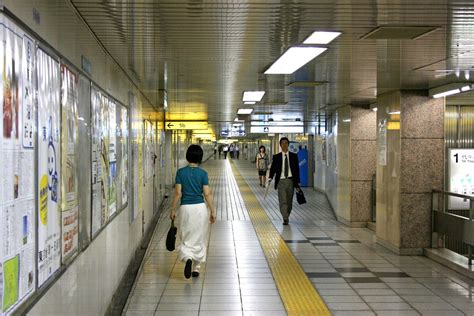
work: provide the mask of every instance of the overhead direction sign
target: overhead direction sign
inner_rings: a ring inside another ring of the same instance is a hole
[[[165,130],[203,130],[208,129],[208,122],[206,121],[166,121],[165,124]]]

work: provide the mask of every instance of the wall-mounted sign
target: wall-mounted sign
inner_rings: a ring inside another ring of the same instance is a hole
[[[208,122],[206,121],[166,121],[165,124],[165,130],[203,130],[208,129]]]
[[[474,149],[448,149],[449,158],[448,175],[449,182],[448,187],[448,191],[455,193],[466,195],[474,196]],[[454,197],[450,197],[448,203],[448,208],[451,210],[467,210],[470,206],[470,200]]]
[[[387,123],[386,119],[384,119],[379,122],[378,127],[378,160],[379,164],[383,166],[387,165]]]
[[[304,133],[304,127],[302,126],[251,126],[250,131],[250,133]]]

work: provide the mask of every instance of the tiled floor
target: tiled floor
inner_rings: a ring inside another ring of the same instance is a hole
[[[323,196],[309,189],[304,190],[309,203],[301,207],[295,203],[289,226],[283,226],[278,210],[276,192],[271,188],[268,198],[264,199],[264,188],[260,187],[253,164],[247,161],[235,161],[236,165],[279,232],[334,315],[474,315],[473,281],[424,257],[400,257],[375,244],[373,233],[367,229],[349,228],[335,221],[329,205]],[[185,279],[183,275],[184,264],[177,261],[177,252],[166,252],[164,240],[169,223],[166,219],[160,220],[139,276],[124,311],[125,315],[286,315],[284,306],[251,222],[228,160],[211,160],[202,167],[208,170],[218,212],[218,221],[210,230],[208,260],[199,278]]]

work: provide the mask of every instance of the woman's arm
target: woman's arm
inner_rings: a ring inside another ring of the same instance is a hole
[[[176,184],[175,187],[175,192],[173,198],[170,215],[170,219],[174,220],[176,217],[176,210],[177,204],[182,195],[181,188],[181,184]]]
[[[213,205],[213,200],[212,195],[210,189],[208,185],[204,185],[203,187],[204,197],[208,205],[211,212],[210,217],[210,222],[213,223],[215,222],[216,218],[216,212]]]

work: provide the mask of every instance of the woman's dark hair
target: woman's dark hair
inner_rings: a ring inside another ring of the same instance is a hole
[[[289,139],[286,137],[282,137],[279,142],[281,146],[282,141],[286,140],[288,143],[289,145]]]
[[[261,145],[259,148],[259,153],[263,147],[263,149],[265,152],[266,150],[265,146]]]
[[[202,148],[198,145],[190,145],[187,150],[186,155],[186,160],[190,163],[201,163],[203,156],[203,152]]]

